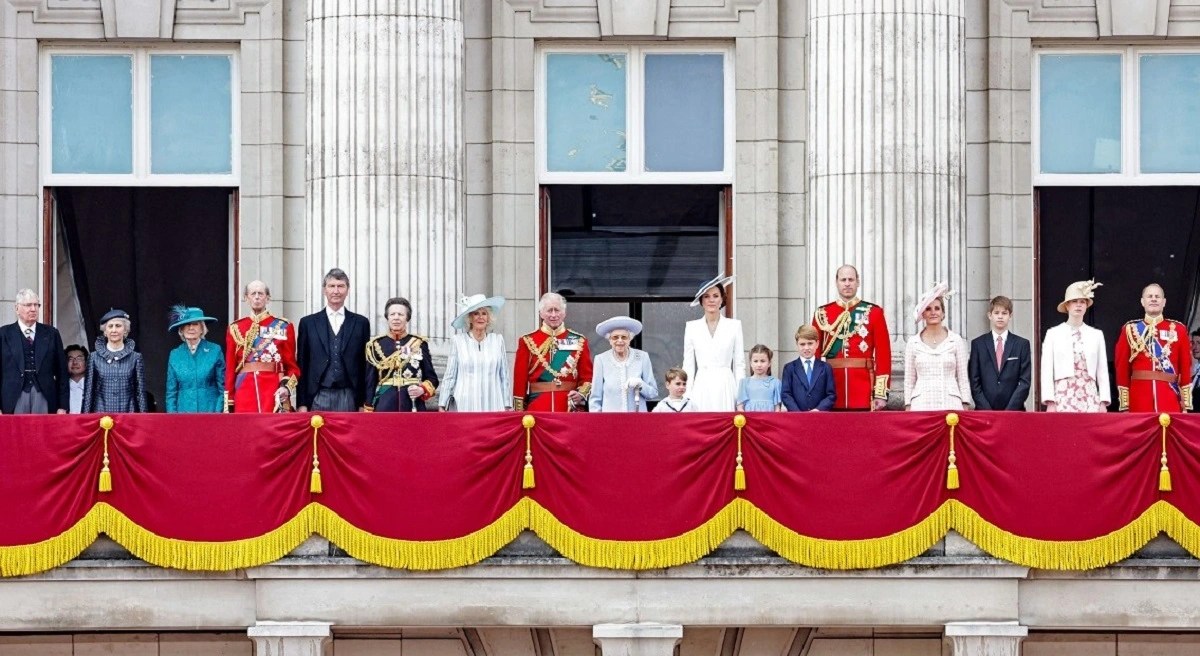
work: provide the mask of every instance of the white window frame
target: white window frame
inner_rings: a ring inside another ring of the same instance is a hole
[[[1035,187],[1052,186],[1200,186],[1200,173],[1143,173],[1140,169],[1140,56],[1145,55],[1176,54],[1200,55],[1200,46],[1143,46],[1097,47],[1052,45],[1036,47],[1034,51],[1031,92],[1032,117],[1032,159],[1033,183]],[[1121,55],[1121,173],[1041,173],[1040,85],[1041,58],[1046,55]]]
[[[238,48],[225,45],[195,45],[164,47],[117,44],[113,46],[76,46],[56,45],[44,47],[40,54],[39,160],[43,186],[113,186],[236,187],[240,185],[241,157],[240,74]],[[231,172],[215,174],[151,174],[150,150],[151,126],[150,57],[161,55],[224,55],[230,57],[231,94]],[[128,174],[53,173],[52,83],[51,58],[56,55],[103,55],[132,57],[133,129],[133,171]]]
[[[735,155],[735,70],[733,45],[725,42],[651,45],[615,44],[589,42],[581,44],[558,44],[541,46],[537,53],[535,77],[535,155],[538,184],[732,184]],[[565,54],[613,53],[626,55],[627,66],[626,121],[626,171],[572,172],[549,171],[547,167],[546,70],[548,54]],[[719,171],[682,172],[656,172],[644,170],[644,79],[645,57],[650,54],[700,54],[719,54],[723,56],[724,107],[723,116],[723,168]]]

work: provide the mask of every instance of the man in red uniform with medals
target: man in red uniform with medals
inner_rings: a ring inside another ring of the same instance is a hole
[[[1141,304],[1145,312],[1144,318],[1126,323],[1116,341],[1114,359],[1119,400],[1119,410],[1138,412],[1181,412],[1192,408],[1191,388],[1192,366],[1188,331],[1182,323],[1162,317],[1166,302],[1165,293],[1159,284],[1150,284],[1142,290]]]
[[[262,281],[253,281],[245,287],[245,299],[250,307],[251,315],[240,319],[230,325],[227,332],[225,394],[226,411],[235,412],[274,412],[289,411],[293,408],[292,398],[300,374],[295,355],[296,343],[294,327],[290,321],[271,315],[266,307],[270,299],[269,288]]]
[[[581,334],[567,329],[563,324],[566,316],[566,300],[560,295],[552,292],[543,295],[539,302],[539,316],[542,322],[538,330],[523,336],[518,340],[513,376],[514,381],[513,410],[567,412],[585,409],[591,387],[592,371],[592,360],[586,338]]]
[[[812,323],[820,335],[818,349],[824,359],[832,367],[836,396],[834,410],[880,410],[886,407],[891,364],[890,337],[882,308],[858,298],[859,278],[857,270],[852,265],[842,265],[835,275],[839,298],[819,308],[814,315]]]

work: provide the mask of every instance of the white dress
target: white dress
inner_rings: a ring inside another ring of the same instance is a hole
[[[932,347],[923,342],[919,334],[913,336],[908,340],[905,352],[904,385],[905,405],[912,410],[962,410],[965,404],[970,405],[972,401],[968,371],[969,350],[966,342],[953,331],[948,331],[947,337],[938,346]]]
[[[439,388],[438,405],[442,408],[448,408],[452,399],[458,411],[476,412],[489,411],[500,411],[511,408],[512,396],[512,385],[504,339],[500,334],[488,333],[482,343],[468,333],[460,333],[453,336],[446,369]]]
[[[714,412],[734,411],[739,382],[745,375],[745,351],[741,321],[721,316],[715,332],[710,335],[705,318],[690,321],[685,324],[683,368],[688,376],[688,397],[699,411]]]
[[[645,412],[647,407],[646,401],[657,397],[658,393],[649,355],[642,350],[630,348],[625,361],[617,361],[611,349],[596,356],[593,360],[593,373],[589,407],[590,412]],[[641,386],[637,392],[630,390],[627,385],[631,377],[641,380]]]

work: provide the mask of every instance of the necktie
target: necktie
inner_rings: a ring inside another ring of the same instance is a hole
[[[811,384],[812,374],[812,360],[806,359],[804,363],[805,365],[806,378],[807,382]]]
[[[1004,340],[1002,335],[996,339],[996,349],[995,353],[996,365],[998,371],[1003,367],[1003,344]]]
[[[339,333],[343,318],[340,313],[334,313],[331,317],[331,326],[333,334],[336,335]]]
[[[33,343],[33,332],[32,328],[26,328],[24,331],[26,341],[31,344]]]

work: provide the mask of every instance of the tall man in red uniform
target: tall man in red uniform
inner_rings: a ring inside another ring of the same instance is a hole
[[[835,275],[839,298],[819,308],[813,317],[812,324],[820,335],[818,350],[833,370],[836,398],[834,410],[881,410],[886,407],[891,365],[890,337],[882,308],[858,298],[859,278],[856,268],[850,265],[840,266]]]
[[[552,292],[543,295],[539,302],[539,316],[542,323],[538,330],[523,336],[518,341],[513,376],[513,410],[567,412],[585,409],[590,392],[592,376],[592,360],[587,340],[582,334],[569,330],[563,325],[566,315],[566,301],[561,295]]]
[[[1159,284],[1150,284],[1143,289],[1141,299],[1145,314],[1144,318],[1126,323],[1116,341],[1114,357],[1119,400],[1119,410],[1138,412],[1179,412],[1192,409],[1192,365],[1188,331],[1182,323],[1162,317],[1166,302],[1165,293]]]
[[[266,307],[270,299],[269,287],[261,281],[253,281],[245,287],[245,299],[251,310],[251,315],[240,319],[230,325],[227,332],[225,395],[226,411],[267,413],[292,410],[292,399],[300,373],[296,358],[296,339],[294,325],[286,319],[272,316]]]

